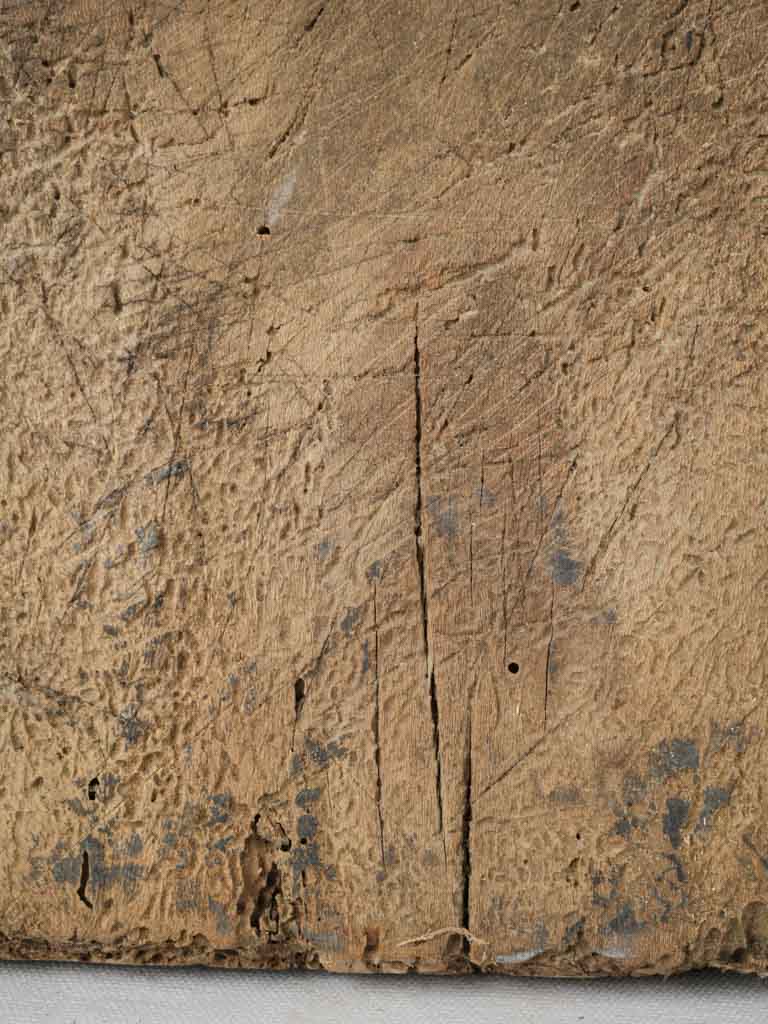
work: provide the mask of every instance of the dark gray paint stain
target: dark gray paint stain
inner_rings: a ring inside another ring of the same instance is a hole
[[[366,570],[366,576],[369,581],[380,580],[382,576],[382,564],[379,560],[375,560]]]
[[[81,845],[83,850],[87,850],[89,854],[90,874],[89,884],[93,885],[94,889],[108,888],[114,884],[120,884],[125,892],[130,895],[135,891],[137,884],[144,876],[144,869],[143,865],[131,862],[115,863],[108,866],[106,862],[103,843],[94,837],[88,836]]]
[[[120,734],[125,741],[127,746],[134,745],[147,730],[147,725],[138,718],[138,705],[134,704],[129,704],[120,713],[118,717],[118,726]]]
[[[149,666],[153,666],[156,658],[164,645],[169,650],[171,651],[176,635],[173,631],[168,631],[160,635],[154,637],[144,646],[143,657],[144,663]]]
[[[89,860],[89,875],[88,886],[97,891],[119,884],[129,898],[134,894],[137,886],[144,876],[144,865],[131,861],[119,861],[108,865],[103,842],[91,835],[80,842],[78,855],[73,856],[64,854],[64,845],[60,840],[50,856],[51,872],[56,883],[77,886],[80,881],[83,857],[83,852],[87,852]],[[115,853],[133,851],[133,855],[140,852],[141,842],[137,845],[132,835],[120,852],[120,847],[115,847]]]
[[[370,666],[369,645],[369,641],[365,640],[362,645],[362,674],[364,675],[368,673]]]
[[[300,844],[294,847],[291,852],[291,864],[295,882],[297,876],[311,867],[321,868],[322,866],[317,842],[308,842],[306,845]]]
[[[305,747],[310,760],[320,767],[326,767],[329,762],[333,760],[339,760],[345,757],[348,753],[347,749],[341,746],[334,740],[330,741],[325,745],[318,743],[307,737],[305,740]]]
[[[602,871],[597,871],[592,874],[591,879],[593,890],[592,903],[596,906],[607,907],[618,898],[620,883],[625,869],[620,866],[612,866],[608,872],[607,878]],[[602,891],[607,887],[608,892]]]
[[[696,745],[692,740],[675,738],[670,741],[664,740],[650,754],[650,768],[651,774],[660,779],[666,779],[686,771],[697,771],[699,767],[699,753]]]
[[[149,605],[149,602],[146,598],[142,600],[131,605],[130,605],[120,613],[120,617],[124,622],[129,623],[138,617]]]
[[[335,545],[331,539],[325,538],[318,543],[316,550],[317,558],[319,561],[323,561],[333,552]]]
[[[497,496],[486,487],[485,486],[478,488],[475,492],[479,499],[479,504],[481,508],[486,507],[490,508],[495,506],[497,502]]]
[[[614,830],[615,834],[619,835],[626,839],[630,838],[633,829],[637,828],[641,823],[638,818],[623,813],[617,820]]]
[[[580,941],[583,935],[585,921],[583,916],[567,927],[564,933],[563,940],[563,944],[568,947],[574,945]]]
[[[228,913],[225,905],[209,896],[208,899],[208,911],[215,917],[217,933],[224,936],[231,934],[234,928],[232,919]]]
[[[747,735],[744,722],[736,722],[724,726],[718,723],[713,724],[710,745],[710,749],[714,752],[719,752],[727,745],[732,744],[737,753],[743,753],[746,749],[751,736]]]
[[[595,615],[592,621],[596,624],[612,625],[617,622],[617,614],[615,608],[609,608]]]
[[[557,656],[557,643],[553,636],[551,636],[548,648],[548,656],[547,667],[549,675],[553,677],[559,672],[559,664]]]
[[[226,836],[218,839],[211,844],[211,848],[222,852],[226,852],[227,847],[235,841],[235,836]]]
[[[623,798],[627,806],[643,801],[647,794],[647,786],[645,782],[641,777],[633,775],[626,775],[623,780]]]
[[[177,845],[178,837],[175,830],[176,828],[175,822],[171,819],[167,819],[163,824],[163,828],[164,830],[161,839],[162,844],[168,848],[171,849]]]
[[[243,710],[246,715],[251,715],[258,707],[260,703],[258,690],[254,685],[248,688],[243,704]]]
[[[552,580],[557,584],[563,586],[574,586],[578,581],[581,570],[581,563],[572,558],[564,548],[555,548],[550,557],[550,570]]]
[[[340,626],[342,631],[347,637],[351,636],[354,629],[360,620],[363,606],[353,607],[348,609],[344,617],[341,621]]]
[[[653,896],[661,908],[661,912],[658,916],[658,920],[662,923],[666,923],[670,918],[673,908],[673,902],[666,896],[654,885],[651,890]]]
[[[187,879],[178,883],[176,887],[176,896],[175,905],[178,912],[182,913],[198,910],[200,905],[199,898],[200,892],[199,887],[199,883],[193,880]]]
[[[625,902],[619,909],[616,915],[607,924],[605,930],[613,933],[627,935],[636,933],[644,928],[644,924],[638,921],[633,908],[629,902]]]
[[[180,872],[186,870],[189,866],[191,862],[191,851],[187,848],[182,848],[179,854],[179,859],[174,866],[176,871]]]
[[[426,510],[430,517],[431,524],[438,536],[447,539],[453,539],[457,536],[459,529],[459,518],[456,500],[452,495],[445,500],[441,497],[437,496],[427,499]]]
[[[577,583],[582,567],[581,563],[572,558],[568,550],[568,540],[561,510],[557,511],[552,520],[555,546],[549,558],[550,574],[554,583],[563,586],[572,586]]]
[[[183,459],[160,468],[149,473],[145,476],[145,482],[149,485],[154,486],[170,478],[176,478],[184,476],[189,468],[187,460]]]
[[[140,553],[145,556],[155,549],[159,547],[161,535],[160,528],[156,522],[152,521],[144,527],[140,527],[135,530],[135,533],[139,547]]]
[[[297,833],[300,840],[312,840],[318,832],[318,820],[313,814],[305,813],[299,817],[297,824]]]
[[[683,865],[678,855],[674,853],[670,854],[665,854],[665,856],[670,862],[675,871],[677,881],[681,884],[687,882],[687,874]]]
[[[110,843],[113,856],[117,858],[134,858],[139,856],[143,851],[143,842],[138,832],[134,832],[123,842],[116,840]],[[99,831],[105,831],[103,828]]]
[[[75,798],[71,799],[67,799],[65,803],[75,814],[81,817],[91,817],[95,818],[96,814],[96,810],[95,806],[86,807],[79,798]]]
[[[672,797],[667,799],[666,804],[667,809],[663,819],[663,831],[675,849],[680,846],[682,839],[681,832],[687,821],[690,808],[690,802],[680,797]]]
[[[320,798],[321,792],[320,788],[307,788],[300,791],[295,798],[295,803],[300,807],[305,808],[310,804]]]
[[[712,819],[718,810],[727,805],[730,801],[731,791],[721,787],[707,787],[704,792],[703,805],[694,831],[698,833],[709,830],[712,824]]]
[[[95,525],[91,521],[87,520],[77,521],[80,532],[81,540],[72,544],[72,549],[74,553],[80,553],[89,547],[93,541],[96,533]],[[80,563],[80,568],[84,564]]]
[[[231,794],[227,793],[221,793],[219,794],[213,794],[208,796],[209,810],[209,818],[207,824],[210,827],[219,824],[225,824],[229,822],[230,818],[230,811],[232,800]]]
[[[52,852],[50,858],[51,869],[54,880],[60,884],[69,884],[78,885],[81,871],[81,856],[70,856],[66,854],[66,848],[63,841],[59,841]]]
[[[119,635],[119,630],[116,626],[109,624],[104,624],[103,628],[103,632],[108,636],[115,637]]]
[[[578,787],[561,786],[554,789],[549,793],[549,799],[554,802],[560,804],[576,804],[582,801],[582,797]]]
[[[43,872],[47,862],[46,858],[32,855],[29,859],[30,867],[29,880],[35,882],[40,881],[43,877]]]
[[[105,559],[104,564],[105,569],[110,570],[117,567],[125,561],[126,553],[126,548],[121,544],[117,544],[115,551],[115,557],[113,558],[109,557]]]
[[[100,776],[100,801],[107,802],[112,799],[116,788],[121,779],[115,774],[107,772]]]

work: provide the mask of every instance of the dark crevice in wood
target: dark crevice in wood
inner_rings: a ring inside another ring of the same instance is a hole
[[[419,311],[417,303],[414,313],[413,360],[415,414],[415,490],[414,529],[419,580],[425,666],[429,681],[430,707],[432,721],[436,768],[436,791],[438,818],[438,830],[443,837],[444,856],[447,861],[445,845],[443,805],[442,798],[442,772],[440,746],[439,708],[435,676],[429,644],[429,627],[427,586],[423,536],[423,511],[424,505],[422,471],[422,431],[423,415],[421,354],[419,344]]]
[[[380,690],[379,667],[379,644],[377,610],[376,593],[376,586],[374,582],[373,589],[374,645],[374,707],[372,724],[376,773],[376,802],[379,831],[379,839],[382,871],[386,874],[382,796],[381,755],[380,736]]]
[[[462,888],[461,927],[469,932],[470,928],[470,893],[471,871],[471,832],[472,810],[472,710],[470,705],[467,721],[467,728],[464,773],[464,805],[462,825]],[[469,939],[464,939],[465,954],[469,954]]]
[[[77,894],[81,902],[90,909],[94,909],[91,901],[86,895],[86,891],[90,875],[89,855],[86,849],[82,854],[80,881],[77,891]]]

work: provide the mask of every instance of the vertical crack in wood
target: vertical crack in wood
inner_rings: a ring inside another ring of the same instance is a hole
[[[372,728],[373,732],[375,765],[376,769],[376,799],[382,872],[386,874],[382,796],[382,786],[380,746],[380,689],[379,666],[379,642],[377,612],[377,600],[376,585],[374,581],[373,586],[374,651],[374,704]]]
[[[467,720],[465,757],[464,768],[464,806],[462,824],[462,888],[461,927],[470,932],[470,893],[471,871],[471,833],[472,811],[472,707],[474,692],[474,688],[468,711]],[[465,938],[464,943],[464,954],[469,955],[469,939]]]
[[[544,731],[546,734],[547,725],[548,703],[548,698],[552,656],[554,636],[554,584],[553,582],[550,606],[550,630],[547,650],[545,672],[544,701]]]
[[[433,729],[433,742],[436,766],[436,789],[438,820],[438,830],[442,836],[445,860],[447,864],[442,793],[442,768],[440,746],[439,708],[435,676],[429,642],[428,600],[422,529],[423,501],[422,466],[422,404],[421,381],[421,356],[419,342],[418,302],[414,310],[413,360],[415,415],[415,472],[416,478],[414,520],[414,528],[419,579],[424,651],[427,676],[429,680],[430,707]]]

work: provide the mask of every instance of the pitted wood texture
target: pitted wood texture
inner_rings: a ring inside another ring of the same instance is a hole
[[[0,670],[1,951],[5,956],[396,971],[490,971],[539,974],[666,973],[705,964],[764,971],[768,957],[768,823],[765,810],[766,401],[765,338],[768,163],[767,9],[761,4],[533,0],[517,4],[266,2],[259,0],[53,4],[7,2],[0,9],[2,321],[0,376]]]

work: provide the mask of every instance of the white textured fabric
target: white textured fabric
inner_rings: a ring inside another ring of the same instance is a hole
[[[289,1024],[363,1024],[379,1022],[390,1024],[467,1024],[630,1024],[757,1024],[768,1019],[768,984],[755,978],[702,973],[667,980],[651,979],[561,981],[485,977],[439,978],[408,976],[348,976],[296,973],[229,972],[208,970],[123,968],[54,964],[0,964],[0,1020],[5,1024],[227,1024],[285,1021]]]

